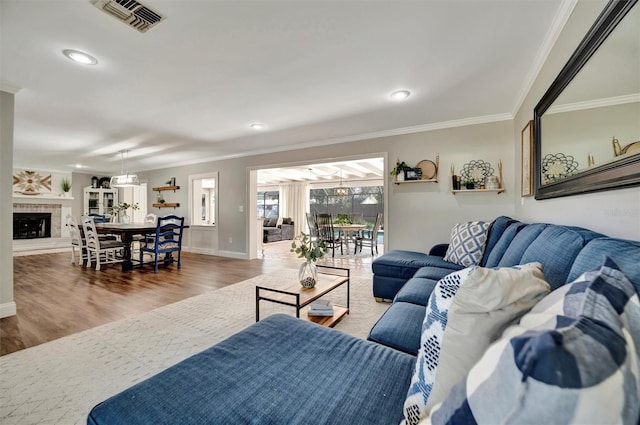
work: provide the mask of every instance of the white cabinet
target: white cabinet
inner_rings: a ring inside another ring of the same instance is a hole
[[[84,190],[84,213],[87,214],[93,214],[92,213],[110,216],[114,205],[118,203],[118,189],[107,189],[87,187]]]

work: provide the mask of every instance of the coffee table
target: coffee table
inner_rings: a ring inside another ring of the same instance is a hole
[[[260,321],[260,301],[266,301],[294,307],[296,312],[296,317],[300,318],[302,312],[306,319],[315,323],[325,326],[332,327],[349,312],[350,296],[350,269],[344,268],[318,265],[318,280],[314,288],[303,288],[298,281],[294,282],[290,285],[278,286],[256,286],[256,322]],[[334,312],[333,316],[310,316],[306,314],[309,304],[346,283],[347,287],[346,306],[333,305]]]

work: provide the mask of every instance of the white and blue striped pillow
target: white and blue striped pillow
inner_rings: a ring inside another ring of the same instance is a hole
[[[636,424],[640,413],[640,301],[634,286],[610,259],[606,259],[604,265],[597,271],[585,273],[572,283],[553,292],[522,318],[520,324],[505,331],[504,338],[492,345],[464,379],[454,387],[446,400],[432,410],[429,419],[431,424],[524,423],[621,423]]]

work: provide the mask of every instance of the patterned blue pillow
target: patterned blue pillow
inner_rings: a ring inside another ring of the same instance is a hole
[[[490,223],[479,221],[473,221],[475,222],[459,223],[452,228],[449,246],[445,255],[444,260],[467,267],[479,264],[486,244],[488,231]]]
[[[454,387],[445,401],[431,411],[431,424],[522,423],[621,423],[636,424],[640,411],[640,301],[633,285],[610,259],[606,259],[599,271],[584,274],[571,284],[554,291],[521,320],[520,324],[507,330],[504,338],[492,345],[464,379]]]

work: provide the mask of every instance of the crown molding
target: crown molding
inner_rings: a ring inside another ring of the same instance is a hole
[[[20,91],[22,89],[19,87],[4,83],[0,83],[0,91],[6,92],[14,95]]]
[[[550,28],[545,37],[534,59],[532,66],[525,79],[523,86],[519,92],[512,110],[512,116],[516,116],[523,103],[531,89],[558,38],[577,4],[579,0],[562,0],[559,8],[555,15]]]
[[[640,103],[640,93],[635,93],[637,94],[626,95],[606,98],[572,103],[564,104],[550,107],[544,114],[551,114],[574,111],[588,109],[611,106],[633,103]]]

